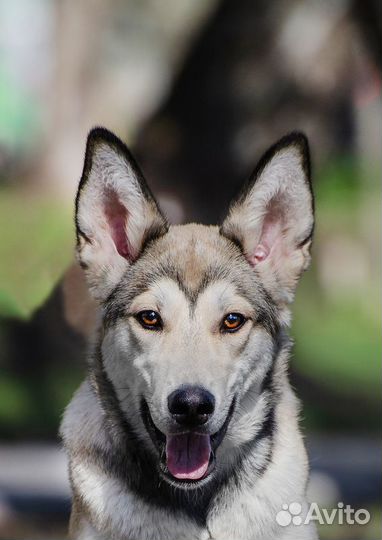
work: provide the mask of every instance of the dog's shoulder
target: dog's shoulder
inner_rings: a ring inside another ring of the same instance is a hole
[[[100,405],[88,379],[86,379],[75,393],[71,401],[65,410],[60,428],[60,435],[63,441],[64,445],[68,450],[81,447],[83,445],[88,447],[94,438],[101,435],[100,425],[102,422],[102,411]]]

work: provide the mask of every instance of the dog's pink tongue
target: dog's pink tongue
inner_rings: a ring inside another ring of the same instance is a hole
[[[207,470],[209,463],[211,451],[210,436],[206,435],[190,433],[185,434],[167,435],[166,453],[168,470],[175,478],[182,479],[197,480],[203,477]]]

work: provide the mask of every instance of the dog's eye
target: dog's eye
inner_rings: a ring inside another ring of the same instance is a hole
[[[242,314],[238,313],[228,313],[224,318],[221,325],[221,330],[224,332],[233,332],[237,330],[245,323],[246,319]]]
[[[147,329],[154,330],[158,330],[162,329],[162,321],[160,315],[156,312],[152,310],[145,310],[140,312],[136,316],[136,318],[141,325],[143,327]]]

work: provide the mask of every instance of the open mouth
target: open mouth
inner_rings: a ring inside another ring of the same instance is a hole
[[[181,433],[175,433],[166,435],[157,428],[151,416],[147,402],[142,398],[141,407],[142,417],[146,428],[161,457],[159,463],[161,474],[165,477],[173,482],[177,482],[183,485],[188,484],[196,484],[210,476],[215,467],[216,461],[216,451],[223,440],[233,413],[234,409],[235,400],[232,401],[228,414],[223,425],[216,433],[212,434],[201,433],[192,430]]]

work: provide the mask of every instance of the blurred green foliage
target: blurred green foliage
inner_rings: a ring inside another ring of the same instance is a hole
[[[61,416],[73,393],[78,386],[84,373],[80,361],[76,367],[71,366],[69,371],[65,365],[58,368],[55,364],[49,367],[43,378],[39,376],[35,378],[31,377],[26,378],[18,377],[10,373],[2,374],[0,381],[0,423],[2,430],[2,436],[13,439],[25,439],[25,436],[50,439],[56,435]]]
[[[0,127],[0,139],[3,143],[7,143],[11,147],[20,147],[20,145],[26,144],[33,136],[39,125],[39,116],[40,110],[38,101],[31,96],[21,85],[13,81],[11,74],[4,68],[4,59],[0,53],[0,116],[1,120]]]
[[[298,369],[318,379],[322,385],[330,388],[334,391],[338,391],[340,383],[342,391],[351,391],[357,388],[357,399],[368,398],[379,399],[380,387],[380,368],[378,359],[381,351],[377,322],[371,320],[361,311],[353,299],[340,303],[333,301],[326,306],[324,310],[314,303],[308,304],[308,300],[299,302],[299,307],[296,311],[294,330],[296,336],[295,353]]]
[[[17,315],[24,318],[29,316],[35,308],[39,306],[49,294],[52,289],[73,258],[74,234],[74,229],[72,216],[73,210],[70,205],[61,204],[41,197],[35,197],[33,193],[21,193],[10,189],[3,188],[0,193],[0,315]]]

